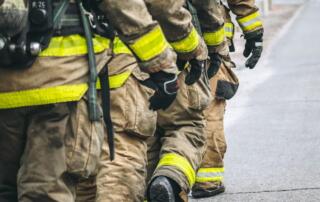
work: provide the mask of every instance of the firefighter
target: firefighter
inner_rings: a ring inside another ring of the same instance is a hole
[[[217,5],[216,17],[213,21],[216,26],[213,30],[204,33],[205,40],[208,45],[209,53],[211,60],[214,65],[212,69],[207,73],[212,77],[210,81],[211,85],[212,93],[215,98],[206,111],[207,127],[207,142],[208,146],[201,166],[197,173],[196,182],[192,190],[192,196],[196,198],[209,197],[224,192],[225,188],[223,184],[224,170],[223,160],[226,150],[226,141],[224,133],[224,126],[223,122],[226,105],[226,100],[231,99],[237,91],[238,85],[238,79],[231,69],[234,65],[228,53],[228,45],[231,52],[234,50],[232,39],[233,38],[234,28],[229,13],[229,9],[221,4]],[[236,14],[238,22],[243,31],[246,41],[245,49],[243,55],[248,58],[245,65],[251,69],[255,67],[262,53],[262,44],[263,28],[258,9],[254,4],[254,1],[235,1],[229,0],[228,4],[232,12]],[[216,38],[210,38],[210,33]],[[199,17],[201,18],[200,12]]]
[[[156,99],[151,99],[150,109],[159,110],[158,115],[161,124],[168,131],[165,137],[169,142],[163,145],[165,151],[161,154],[165,159],[172,157],[182,160],[194,174],[201,161],[202,151],[204,151],[204,119],[203,110],[208,104],[210,100],[210,93],[206,76],[203,75],[204,67],[202,64],[207,58],[207,52],[206,47],[191,23],[191,17],[186,10],[182,8],[184,1],[170,1],[163,3],[152,1],[146,1],[146,5],[154,19],[158,19],[167,39],[175,51],[182,53],[177,55],[185,60],[183,61],[195,60],[196,63],[195,70],[185,69],[178,77],[180,89],[177,94],[177,99],[170,105],[161,106],[167,101]],[[119,153],[114,161],[104,161],[96,179],[97,197],[93,195],[90,199],[100,201],[142,201],[144,196],[145,186],[144,182],[146,162],[146,148],[142,136],[147,137],[146,133],[142,133],[142,129],[152,123],[152,117],[146,117],[146,120],[136,124],[130,133],[130,126],[127,114],[133,114],[128,109],[132,108],[133,111],[136,108],[129,97],[126,104],[114,103],[115,105],[123,108],[122,113],[114,112],[114,116],[118,117],[120,124],[114,125],[128,135],[121,134],[116,136],[116,153]],[[156,179],[162,179],[167,182],[172,180],[176,184],[181,182],[183,187],[188,186],[190,175],[186,175],[184,168],[178,167],[172,160],[171,165],[162,166],[153,177],[153,181]],[[151,73],[149,79],[142,80],[142,84],[154,90],[159,91],[159,89],[154,89],[150,79],[156,79],[163,80],[164,76],[169,75],[162,71],[162,75]],[[144,63],[139,55],[143,53],[149,54],[149,49],[144,49],[144,51],[137,49],[129,43],[129,48],[137,58],[139,64],[143,67]],[[85,191],[89,189],[94,190],[95,183],[93,178],[92,183],[82,184],[80,195],[85,195]],[[117,90],[125,96],[133,94],[130,90],[131,85],[127,84]],[[149,109],[141,108],[142,113],[137,114],[135,119],[139,120],[145,116]],[[181,27],[175,33],[167,28],[171,26]],[[174,146],[170,146],[170,141],[173,145],[179,141],[183,143],[183,147],[178,145]],[[108,12],[121,12],[126,13],[126,10],[108,10]],[[188,72],[197,70],[196,78]],[[121,23],[119,15],[114,13],[117,18],[115,22]],[[144,101],[140,96],[135,101],[139,103]],[[168,119],[172,114],[176,114],[177,118],[173,119]],[[132,10],[137,9],[131,6],[126,9]],[[194,150],[194,154],[189,154],[190,149]],[[158,186],[158,182],[150,186],[152,190],[153,185]],[[166,178],[158,178],[159,175],[168,177]],[[170,85],[164,89],[170,91]],[[173,169],[172,175],[166,175]],[[133,142],[139,142],[134,147]],[[78,201],[84,201],[82,196]],[[120,64],[114,63],[115,68]],[[130,53],[126,53],[127,57],[130,57]],[[183,126],[187,123],[191,126]],[[141,51],[137,54],[135,50]],[[132,103],[133,106],[126,107]],[[125,41],[127,38],[120,38]],[[137,7],[140,12],[141,7]],[[180,20],[182,15],[184,20]],[[198,142],[194,146],[193,142]],[[190,86],[184,83],[190,83]],[[153,105],[157,103],[162,105]],[[151,190],[153,194],[157,193]]]
[[[22,28],[22,32],[18,29],[10,35],[1,29],[1,35],[4,43],[0,50],[0,149],[0,201],[74,201],[75,197],[74,191],[79,179],[88,178],[96,172],[99,163],[102,150],[108,147],[105,140],[105,129],[102,116],[104,110],[95,89],[97,76],[111,59],[111,39],[97,35],[90,36],[90,29],[94,29],[92,17],[85,9],[82,1],[74,1],[64,0],[59,4],[52,5],[50,1],[43,1],[39,4],[30,2],[28,26]],[[175,57],[156,22],[152,20],[146,10],[132,10],[136,17],[130,21],[132,26],[121,24],[122,29],[117,28],[119,33],[141,59],[140,68],[144,71],[155,74],[164,68],[170,72],[176,68]],[[174,100],[176,88],[175,76],[169,78],[174,87],[168,92],[160,91],[149,96],[159,101],[153,105],[163,107],[161,100],[167,100],[166,105]],[[156,80],[153,76],[152,80],[160,89],[164,89],[165,82]],[[110,79],[110,86],[117,86],[118,79],[114,80]],[[141,22],[140,16],[145,16],[141,27],[132,21]],[[110,4],[124,8],[127,2],[120,4]],[[139,5],[139,1],[132,1],[131,6]],[[144,52],[151,47],[151,52]],[[12,20],[19,19],[16,15]],[[141,33],[138,37],[135,32]]]
[[[192,17],[185,7],[185,1],[165,1],[172,6],[163,12],[163,2],[146,0],[150,12],[156,20],[158,20],[169,42],[178,55],[178,63],[181,68],[181,72],[179,78],[180,89],[175,100],[169,108],[165,109],[159,109],[158,114],[157,130],[154,137],[149,138],[148,143],[148,175],[147,180],[149,183],[146,194],[149,201],[186,201],[188,192],[194,183],[196,171],[202,158],[205,145],[205,122],[203,113],[211,100],[210,91],[206,72],[207,53],[206,46],[200,34],[192,23]],[[189,68],[183,69],[186,62],[190,64]]]

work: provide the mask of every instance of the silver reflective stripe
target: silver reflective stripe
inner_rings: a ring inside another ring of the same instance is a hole
[[[197,176],[197,177],[202,178],[209,178],[218,177],[222,177],[224,174],[224,172],[213,172],[199,173],[198,171]]]
[[[229,27],[225,27],[225,31],[231,33],[233,33],[233,28]]]
[[[247,27],[259,21],[261,21],[260,17],[256,17],[258,18],[255,18],[246,22],[241,23],[242,27]]]

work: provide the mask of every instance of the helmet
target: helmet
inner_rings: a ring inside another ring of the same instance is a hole
[[[27,22],[28,12],[28,8],[26,2],[26,0],[0,0],[0,35],[11,36],[13,36],[19,33],[26,26]]]

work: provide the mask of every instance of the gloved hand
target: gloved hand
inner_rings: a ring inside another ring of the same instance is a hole
[[[208,77],[210,79],[217,73],[219,69],[222,62],[222,60],[221,56],[217,53],[211,53],[209,54],[210,60],[210,65],[207,71]]]
[[[142,83],[146,84],[145,85],[155,90],[155,92],[153,96],[149,99],[150,103],[150,109],[155,110],[163,109],[164,110],[168,108],[172,103],[175,100],[177,92],[179,88],[177,77],[177,75],[160,71],[159,72],[150,74],[150,78]]]
[[[198,47],[191,53],[185,53],[184,55],[180,53],[178,55],[177,65],[180,71],[182,71],[185,67],[186,63],[189,62],[190,66],[190,70],[188,74],[185,79],[185,83],[188,85],[191,85],[197,82],[200,78],[206,67],[205,65],[208,57],[208,50],[206,45],[204,41],[200,37]]]
[[[185,79],[185,83],[188,85],[192,85],[193,84],[199,80],[205,68],[205,61],[201,61],[196,59],[192,59],[189,61],[190,67],[191,65],[190,70]],[[187,62],[188,61],[177,60],[177,65],[180,71],[182,71],[184,68]]]
[[[247,59],[245,66],[251,69],[252,69],[255,67],[259,60],[261,56],[263,48],[263,33],[262,31],[258,31],[246,35],[245,38],[246,40],[245,49],[243,53],[243,54]]]

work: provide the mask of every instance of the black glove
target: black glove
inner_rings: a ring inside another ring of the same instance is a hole
[[[234,42],[231,38],[230,41],[229,48],[229,52],[235,52],[235,49]]]
[[[246,62],[245,66],[251,69],[252,69],[255,67],[259,60],[261,56],[263,48],[263,41],[262,36],[263,38],[263,32],[259,31],[256,32],[258,33],[251,33],[245,36],[246,40],[245,49],[243,53],[243,54],[246,58],[249,57]],[[251,53],[251,57],[250,55]]]
[[[197,82],[200,78],[205,68],[205,61],[201,61],[196,59],[191,59],[189,62],[191,67],[190,70],[190,71],[187,75],[185,79],[185,83],[188,85],[191,85]],[[179,60],[178,58],[177,63],[177,65],[180,71],[182,71],[184,68],[187,62],[188,61]]]
[[[155,92],[151,98],[149,99],[150,103],[150,109],[155,110],[163,109],[164,110],[168,108],[172,103],[175,100],[177,92],[179,88],[178,84],[177,75],[161,71],[159,72],[150,74],[150,78],[145,81],[141,82],[151,88],[155,90]]]
[[[222,62],[221,56],[217,53],[211,53],[210,55],[209,53],[210,61],[210,65],[207,71],[208,77],[210,79],[217,73],[219,69]]]

